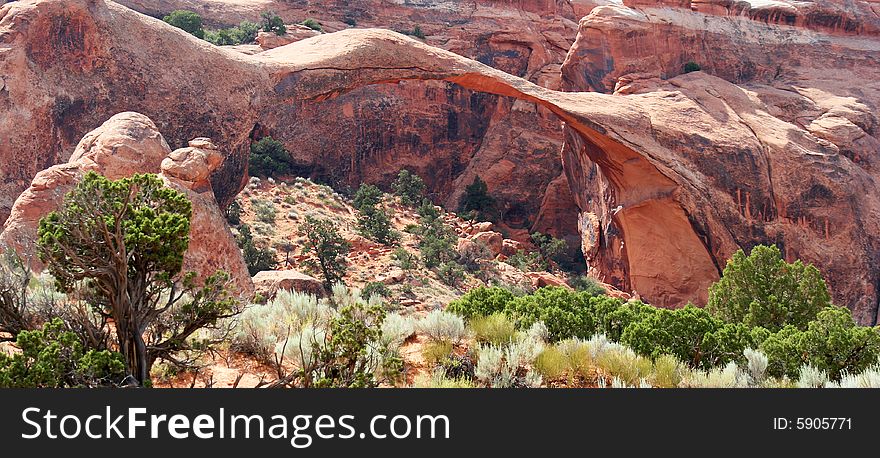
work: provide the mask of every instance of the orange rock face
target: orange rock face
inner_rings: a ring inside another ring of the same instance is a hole
[[[319,103],[309,100],[276,105],[271,112],[261,116],[262,135],[270,135],[286,144],[296,159],[299,174],[357,189],[363,181],[388,187],[402,167],[422,175],[433,199],[454,211],[464,188],[479,174],[501,205],[501,226],[515,236],[538,230],[577,242],[576,206],[566,183],[559,154],[562,144],[561,124],[557,117],[529,102],[473,91],[445,82],[404,81],[397,84],[360,87]],[[379,27],[410,32],[418,26],[426,36],[424,41],[556,90],[562,87],[559,69],[577,33],[578,14],[569,3],[552,0],[496,1],[391,2],[378,0],[313,0],[305,2],[225,0],[221,9],[213,2],[190,0],[121,0],[122,4],[153,16],[177,9],[196,10],[212,26],[232,26],[244,19],[257,21],[262,10],[275,10],[288,24],[288,35],[281,37],[263,33],[256,39],[263,49],[270,49],[319,34],[297,23],[309,17],[321,23],[324,31],[331,32],[356,27]],[[587,8],[584,2],[577,2],[582,10]]]
[[[245,297],[252,294],[253,286],[241,253],[214,198],[209,179],[210,174],[220,166],[223,156],[209,140],[202,138],[192,141],[189,147],[172,152],[152,121],[144,115],[129,112],[116,115],[83,138],[68,163],[51,167],[37,175],[29,188],[17,199],[0,235],[0,249],[14,249],[21,255],[30,257],[31,266],[39,271],[41,267],[34,256],[39,220],[62,205],[64,196],[73,189],[86,172],[93,171],[112,179],[127,177],[137,173],[158,173],[166,185],[184,193],[193,204],[189,247],[184,256],[184,271],[194,271],[202,278],[221,269],[230,274],[238,292]]]
[[[615,129],[644,160],[627,171],[627,155],[569,134],[564,155],[571,169],[569,176],[578,204],[584,211],[580,219],[585,255],[601,279],[659,305],[679,305],[689,300],[703,303],[707,286],[717,278],[733,251],[760,243],[780,245],[789,259],[801,258],[821,269],[838,303],[849,305],[860,323],[876,324],[880,273],[876,267],[878,259],[876,169],[879,149],[876,109],[880,101],[878,17],[868,3],[802,2],[679,2],[640,0],[598,7],[581,20],[579,35],[562,69],[567,90],[604,92],[644,107],[643,132],[633,132],[630,126]],[[687,62],[698,63],[703,71],[682,75]]]

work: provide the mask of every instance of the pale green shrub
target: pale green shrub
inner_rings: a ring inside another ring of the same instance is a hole
[[[803,364],[800,369],[800,375],[797,384],[798,388],[820,388],[825,386],[829,381],[827,372],[819,369],[809,364]]]
[[[853,374],[843,373],[840,382],[837,383],[831,382],[826,383],[826,387],[831,388],[880,388],[880,364],[868,368],[860,374]]]
[[[708,371],[695,371],[688,373],[683,382],[683,386],[693,388],[743,388],[748,386],[748,375],[738,368],[734,362],[730,362],[723,368],[716,367]]]
[[[678,360],[675,356],[669,355],[660,355],[654,362],[652,374],[649,378],[651,385],[662,388],[673,388],[677,387],[682,383],[683,377],[687,370],[686,366]]]
[[[759,384],[765,379],[765,372],[768,366],[768,358],[765,354],[758,350],[746,348],[743,353],[747,363],[747,369],[753,383],[755,384]]]
[[[445,341],[457,344],[461,342],[467,335],[464,322],[460,316],[447,312],[438,310],[434,310],[416,323],[416,330],[420,333],[424,334],[430,339],[437,342]]]
[[[428,374],[421,374],[416,378],[414,386],[417,388],[475,388],[472,382],[463,378],[450,378],[445,375],[445,371],[442,369],[437,369]]]

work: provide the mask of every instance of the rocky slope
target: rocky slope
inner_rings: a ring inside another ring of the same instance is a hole
[[[0,146],[5,192],[11,196],[30,171],[61,160],[65,138],[120,104],[144,109],[174,142],[207,134],[196,130],[210,124],[210,135],[220,150],[233,152],[212,179],[219,202],[228,202],[244,183],[243,154],[251,136],[283,128],[283,107],[310,106],[371,84],[411,80],[437,80],[538,105],[566,123],[563,169],[581,214],[577,217],[590,263],[607,279],[659,305],[679,305],[688,300],[700,301],[728,257],[736,248],[771,242],[781,244],[787,255],[815,263],[829,280],[837,302],[851,307],[862,324],[876,323],[880,211],[874,163],[876,155],[877,41],[865,27],[819,27],[836,21],[795,19],[785,27],[747,17],[706,14],[679,7],[632,7],[614,4],[597,8],[581,22],[581,31],[563,69],[568,89],[599,89],[598,82],[618,72],[620,76],[600,92],[557,92],[461,56],[388,31],[345,29],[250,56],[218,49],[115,4],[99,0],[17,2],[0,8],[0,66],[5,81],[0,93],[0,131],[11,133]],[[778,76],[757,72],[751,79],[707,71],[683,75],[659,74],[651,58],[635,59],[632,69],[614,66],[626,57],[652,54],[635,39],[645,33],[645,44],[669,36],[669,52],[689,53],[689,41],[730,42],[716,53],[670,58],[672,68],[684,59],[729,61],[741,56],[769,54],[786,65]],[[323,163],[356,171],[364,158],[346,156],[348,166],[332,156]],[[592,30],[597,21],[615,24],[595,38]],[[597,74],[591,61],[612,61]],[[424,159],[432,175],[445,172]]]

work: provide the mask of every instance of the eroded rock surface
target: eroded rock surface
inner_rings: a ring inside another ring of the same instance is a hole
[[[124,178],[137,173],[157,173],[167,185],[185,194],[193,204],[189,247],[184,256],[183,270],[196,272],[201,279],[219,270],[230,273],[237,292],[246,297],[253,293],[253,286],[242,256],[227,223],[214,198],[209,179],[210,174],[222,164],[223,156],[208,139],[201,138],[191,141],[189,147],[172,152],[153,122],[142,114],[126,112],[114,116],[98,128],[86,135],[77,147],[69,162],[51,167],[37,175],[29,188],[17,199],[0,235],[0,248],[13,250],[28,258],[33,268],[40,271],[41,267],[34,255],[39,220],[62,205],[64,197],[90,170],[112,179]]]

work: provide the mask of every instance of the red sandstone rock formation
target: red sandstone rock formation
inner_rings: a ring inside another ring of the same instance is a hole
[[[654,74],[658,65],[641,62],[633,68],[650,76],[629,79],[630,90],[616,94],[559,92],[401,35],[381,30],[349,30],[319,36],[249,57],[219,50],[104,0],[49,0],[8,5],[0,9],[0,42],[11,44],[0,52],[0,69],[9,70],[0,100],[1,124],[12,112],[19,122],[0,125],[11,141],[0,145],[0,159],[20,146],[26,157],[43,157],[26,148],[26,139],[39,138],[53,145],[50,133],[67,127],[69,118],[50,118],[51,129],[38,130],[32,118],[49,94],[78,93],[86,80],[110,91],[128,91],[126,101],[151,106],[168,124],[193,128],[205,121],[184,115],[207,109],[217,118],[218,144],[224,151],[247,144],[236,129],[265,120],[278,123],[280,106],[311,106],[369,84],[432,79],[455,83],[469,89],[524,100],[558,116],[566,125],[565,174],[581,213],[579,219],[585,252],[607,281],[659,305],[675,305],[705,297],[706,286],[717,277],[724,260],[739,247],[771,242],[782,244],[787,256],[814,262],[830,281],[837,302],[851,306],[861,324],[877,322],[878,254],[880,250],[880,200],[875,177],[877,76],[875,41],[858,35],[823,35],[766,25],[747,18],[693,18],[691,10],[656,8],[659,23],[646,29],[670,31],[681,16],[681,28],[688,30],[708,24],[698,37],[719,44],[730,30],[739,31],[738,40],[765,43],[749,51],[802,52],[805,57],[773,80],[737,80],[741,85],[701,72],[678,76]],[[627,68],[613,68],[596,77],[586,77],[595,53],[586,53],[589,16],[564,68],[571,85],[600,80]],[[185,73],[186,87],[202,87],[197,102],[159,95],[132,84],[138,78],[113,79],[121,72],[155,78],[159,87],[169,87]],[[234,191],[242,177],[241,168],[228,167],[212,176]],[[130,50],[131,42],[118,36],[121,29],[156,48]],[[26,109],[10,110],[12,101],[30,100],[41,101]],[[152,71],[149,55],[162,55],[163,72]],[[112,98],[83,98],[100,110]],[[40,75],[29,73],[22,61],[45,67]],[[835,65],[821,64],[811,52],[833,57]],[[183,72],[165,56],[182,56]],[[361,156],[350,161],[352,169],[360,166]],[[72,76],[61,71],[78,64]],[[32,21],[49,26],[31,29]],[[235,193],[215,190],[222,198]],[[40,46],[28,47],[38,37]]]
[[[528,231],[539,231],[565,237],[577,247],[576,206],[566,185],[559,154],[562,144],[561,125],[556,117],[532,103],[473,91],[445,82],[407,82],[358,88],[321,103],[303,101],[277,107],[259,120],[264,132],[285,143],[296,158],[298,173],[356,188],[362,181],[388,186],[401,168],[408,168],[425,177],[432,199],[454,210],[462,191],[479,173],[502,206],[502,227],[513,235],[528,238]],[[155,16],[176,9],[189,9],[200,13],[211,27],[236,25],[243,19],[256,21],[262,11],[270,9],[280,14],[290,26],[288,36],[276,38],[262,33],[258,40],[266,50],[318,33],[294,24],[310,17],[320,22],[327,33],[347,29],[353,21],[358,28],[378,27],[411,32],[417,25],[427,36],[424,41],[556,90],[562,87],[559,69],[577,33],[577,20],[592,8],[593,3],[581,1],[575,7],[556,0],[501,1],[497,0],[450,0],[439,2],[392,2],[373,0],[250,1],[224,0],[221,8],[211,0],[120,0],[122,4]]]
[[[632,173],[619,173],[627,157],[569,134],[565,154],[574,195],[584,212],[579,220],[588,261],[606,281],[660,305],[705,300],[705,287],[717,278],[731,252],[760,243],[777,243],[789,259],[799,258],[817,265],[828,280],[837,302],[850,305],[860,323],[877,323],[880,249],[877,237],[877,155],[880,148],[876,110],[880,98],[878,16],[869,3],[812,2],[680,2],[640,0],[598,7],[581,20],[579,36],[562,69],[567,90],[613,93],[620,99],[644,102],[643,132],[635,133],[628,127],[612,127],[648,162]],[[686,62],[697,62],[704,71],[681,76]]]
[[[244,261],[223,214],[216,203],[209,179],[211,173],[222,164],[223,156],[209,140],[202,138],[191,141],[190,146],[172,152],[152,121],[144,115],[129,112],[118,114],[84,137],[67,164],[53,166],[38,174],[29,188],[17,199],[0,235],[0,249],[11,249],[32,258],[39,220],[61,205],[66,194],[73,189],[86,172],[93,171],[112,179],[127,177],[137,173],[158,173],[167,185],[185,194],[193,204],[189,247],[184,257],[184,271],[194,271],[202,278],[219,270],[227,271],[231,276],[238,292],[245,296],[252,294],[253,286]],[[31,266],[39,271],[40,267],[36,259],[30,259]]]

